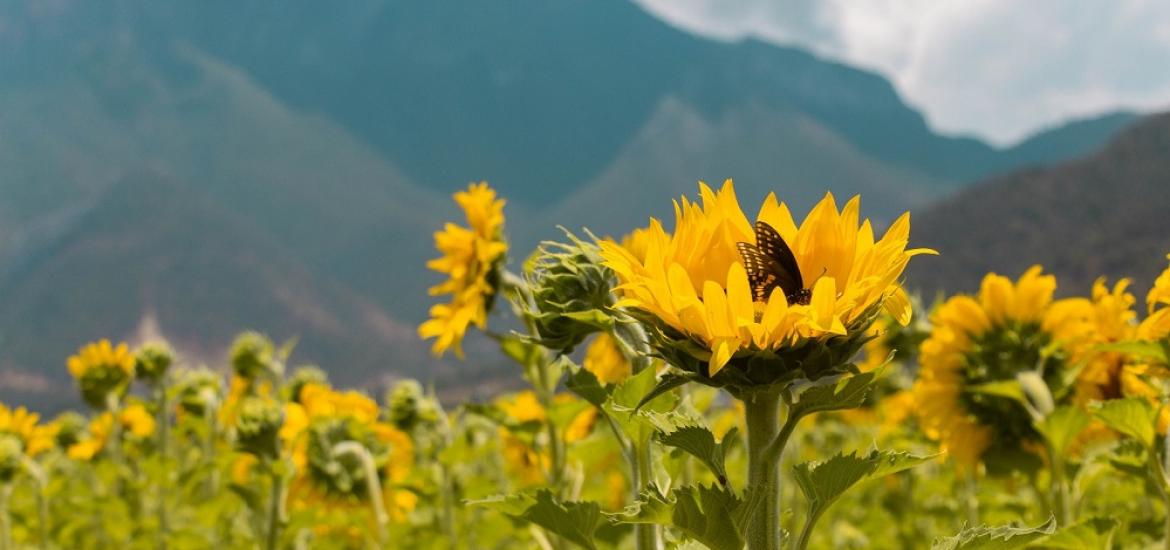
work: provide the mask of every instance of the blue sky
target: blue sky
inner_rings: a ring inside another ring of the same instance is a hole
[[[1088,116],[1119,108],[1147,111],[1170,109],[1170,0],[635,0],[645,8],[677,26],[705,36],[727,40],[751,36],[783,44],[796,44],[830,58],[878,71],[890,78],[906,100],[924,111],[933,128],[943,132],[972,134],[1000,145],[1010,144],[1037,130],[1076,117]]]

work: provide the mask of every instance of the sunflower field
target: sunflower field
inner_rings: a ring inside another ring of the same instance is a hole
[[[699,199],[678,198],[670,227],[657,220],[619,240],[571,231],[518,260],[506,240],[504,203],[486,183],[473,184],[453,197],[467,217],[434,235],[439,257],[427,264],[444,279],[431,290],[437,301],[418,333],[439,355],[454,353],[472,370],[478,357],[463,357],[462,341],[471,329],[497,342],[500,355],[515,363],[519,390],[483,402],[443,403],[419,381],[399,381],[379,397],[331,385],[323,369],[292,366],[293,347],[252,331],[238,336],[221,368],[194,367],[165,344],[87,343],[65,362],[86,409],[46,419],[21,407],[0,404],[0,549],[157,549],[661,549],[768,550],[817,548],[1088,549],[1170,547],[1170,268],[1148,290],[1101,278],[1091,289],[1063,289],[1038,265],[1015,277],[989,273],[973,292],[924,300],[901,287],[907,262],[928,262],[934,250],[911,247],[909,214],[879,229],[862,217],[858,197],[840,206],[830,193],[800,220],[773,194],[748,218],[730,181],[717,190],[700,183]]]

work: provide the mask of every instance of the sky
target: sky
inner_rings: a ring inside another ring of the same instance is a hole
[[[1010,145],[1039,130],[1069,120],[1121,109],[1152,111],[1170,109],[1170,0],[635,0],[650,12],[679,27],[704,36],[726,40],[752,37],[808,49],[825,57],[877,71],[892,80],[906,101],[923,111],[933,129],[950,134],[972,134],[998,145]]]

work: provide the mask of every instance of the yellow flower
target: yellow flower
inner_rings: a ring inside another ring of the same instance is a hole
[[[450,303],[433,305],[430,312],[431,319],[419,326],[419,334],[423,339],[436,338],[432,350],[438,356],[453,347],[457,356],[462,357],[461,343],[468,326],[473,324],[481,329],[485,328],[488,309],[496,287],[499,266],[508,248],[503,239],[504,201],[496,198],[496,192],[483,182],[469,185],[468,190],[455,193],[454,198],[466,215],[468,228],[447,222],[443,230],[435,233],[436,247],[444,256],[427,262],[428,267],[447,276],[447,280],[429,290],[431,295],[452,295]]]
[[[591,406],[577,414],[566,429],[564,435],[564,439],[566,443],[573,443],[586,438],[591,434],[598,418],[599,412],[597,408]]]
[[[84,398],[90,405],[100,409],[107,408],[111,394],[119,397],[124,394],[134,376],[136,361],[127,344],[121,343],[114,347],[108,339],[84,345],[76,355],[70,357],[67,361],[68,370],[78,383]]]
[[[1010,279],[992,273],[985,277],[977,296],[958,295],[949,299],[932,314],[933,332],[920,348],[920,368],[914,388],[914,408],[927,436],[940,442],[943,449],[964,469],[973,470],[984,453],[993,443],[1007,448],[1024,447],[1037,440],[1030,418],[1021,405],[1009,399],[976,392],[972,388],[983,384],[1013,380],[1021,372],[1038,370],[1047,381],[1059,376],[1070,358],[1076,355],[1092,333],[1093,306],[1087,299],[1075,298],[1054,301],[1055,277],[1043,274],[1040,266],[1034,266],[1014,283]]]
[[[68,448],[67,454],[71,459],[86,461],[91,460],[109,444],[114,431],[114,413],[104,412],[90,420],[88,427],[88,435]],[[156,423],[154,416],[140,403],[131,403],[122,409],[117,416],[122,432],[140,440],[148,438],[155,433]]]
[[[511,418],[520,423],[533,421],[542,422],[546,420],[546,413],[544,408],[540,403],[535,393],[529,390],[525,390],[512,395],[497,399],[496,404],[506,414]]]
[[[379,419],[377,404],[367,396],[355,391],[338,392],[321,383],[308,383],[300,391],[301,403],[287,403],[284,407],[284,422],[279,435],[292,459],[297,473],[290,490],[290,502],[298,509],[322,507],[326,510],[368,508],[368,495],[365,471],[360,463],[339,456],[335,450],[339,444],[350,442],[358,443],[374,462],[382,488],[381,498],[393,520],[403,520],[415,501],[402,486],[413,466],[414,446],[409,436]]]
[[[141,404],[135,403],[124,408],[120,413],[119,417],[122,424],[129,433],[138,438],[146,438],[150,436],[154,433],[156,426],[156,422],[154,416]]]
[[[103,448],[109,435],[113,429],[114,418],[112,413],[104,412],[92,419],[88,427],[88,435],[80,441],[69,447],[67,453],[70,458],[75,460],[86,461],[93,459]]]
[[[596,376],[602,384],[613,384],[621,382],[630,376],[632,371],[632,365],[619,348],[613,336],[604,332],[598,334],[586,350],[582,366],[586,370]]]
[[[855,197],[839,211],[832,195],[828,193],[798,227],[785,204],[778,201],[774,194],[768,196],[755,219],[771,225],[791,248],[810,299],[789,303],[784,291],[776,287],[765,300],[755,301],[737,243],[757,243],[752,224],[740,208],[732,184],[729,180],[718,193],[701,183],[701,205],[683,198],[675,204],[675,228],[671,235],[654,219],[645,232],[645,259],[610,241],[601,241],[602,255],[620,279],[621,305],[648,313],[666,326],[710,350],[706,374],[714,377],[739,351],[778,350],[808,340],[823,340],[863,330],[876,310],[883,307],[901,323],[910,321],[910,303],[898,281],[911,256],[932,251],[921,249],[907,249],[910,223],[908,213],[898,218],[881,239],[876,239],[869,221],[859,221],[860,200]]]
[[[0,433],[13,435],[21,442],[24,452],[29,456],[35,456],[51,448],[54,444],[55,428],[50,425],[38,425],[40,415],[29,411],[22,406],[12,410],[0,402]]]

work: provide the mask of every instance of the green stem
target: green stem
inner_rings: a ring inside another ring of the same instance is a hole
[[[166,376],[165,372],[159,381],[156,389],[158,406],[157,418],[159,455],[162,466],[163,476],[169,478],[171,470],[168,463],[169,454],[170,424]],[[169,524],[167,512],[165,486],[172,485],[168,482],[156,487],[157,510],[159,525],[159,550],[166,550],[169,536]]]
[[[358,458],[365,472],[367,487],[367,495],[370,501],[378,527],[378,538],[379,544],[384,544],[387,540],[387,534],[389,523],[389,519],[383,499],[383,489],[375,461],[369,451],[362,445],[355,441],[344,441],[334,446],[333,451],[335,455],[349,454]]]
[[[0,524],[0,549],[7,550],[11,550],[14,548],[11,535],[12,531],[11,526],[10,500],[12,491],[12,486],[10,482],[4,482],[0,489]]]
[[[779,424],[780,392],[776,390],[764,390],[747,395],[744,400],[748,443],[748,486],[751,491],[762,493],[762,501],[752,521],[747,525],[747,549],[752,550],[779,550],[781,546],[780,508],[780,497],[781,493],[779,459],[787,439]],[[795,421],[791,418],[784,425],[790,435]]]
[[[964,509],[966,513],[968,525],[973,526],[979,526],[979,520],[978,489],[974,471],[964,475],[963,480],[964,485],[963,496]]]
[[[819,511],[813,513],[810,509],[810,514],[803,526],[796,545],[796,550],[806,550],[808,546],[814,526],[823,512]]]
[[[643,487],[648,487],[653,479],[651,448],[649,441],[641,445],[634,444],[634,454],[635,460],[632,484],[638,491]],[[660,550],[662,546],[662,537],[661,526],[654,524],[636,524],[635,529],[635,540],[637,550]]]
[[[1065,527],[1072,524],[1072,512],[1066,470],[1066,465],[1062,456],[1050,449],[1049,454],[1052,467],[1052,478],[1054,505],[1060,526]]]
[[[266,550],[276,550],[278,546],[280,526],[281,521],[280,514],[280,503],[283,492],[283,477],[278,469],[269,461],[267,467],[270,474],[271,482],[271,489],[269,507],[269,513],[267,529],[266,546]]]
[[[43,549],[48,548],[48,497],[46,493],[47,489],[47,476],[44,468],[34,460],[25,455],[22,459],[25,469],[34,481],[38,520],[38,537],[39,547]]]

